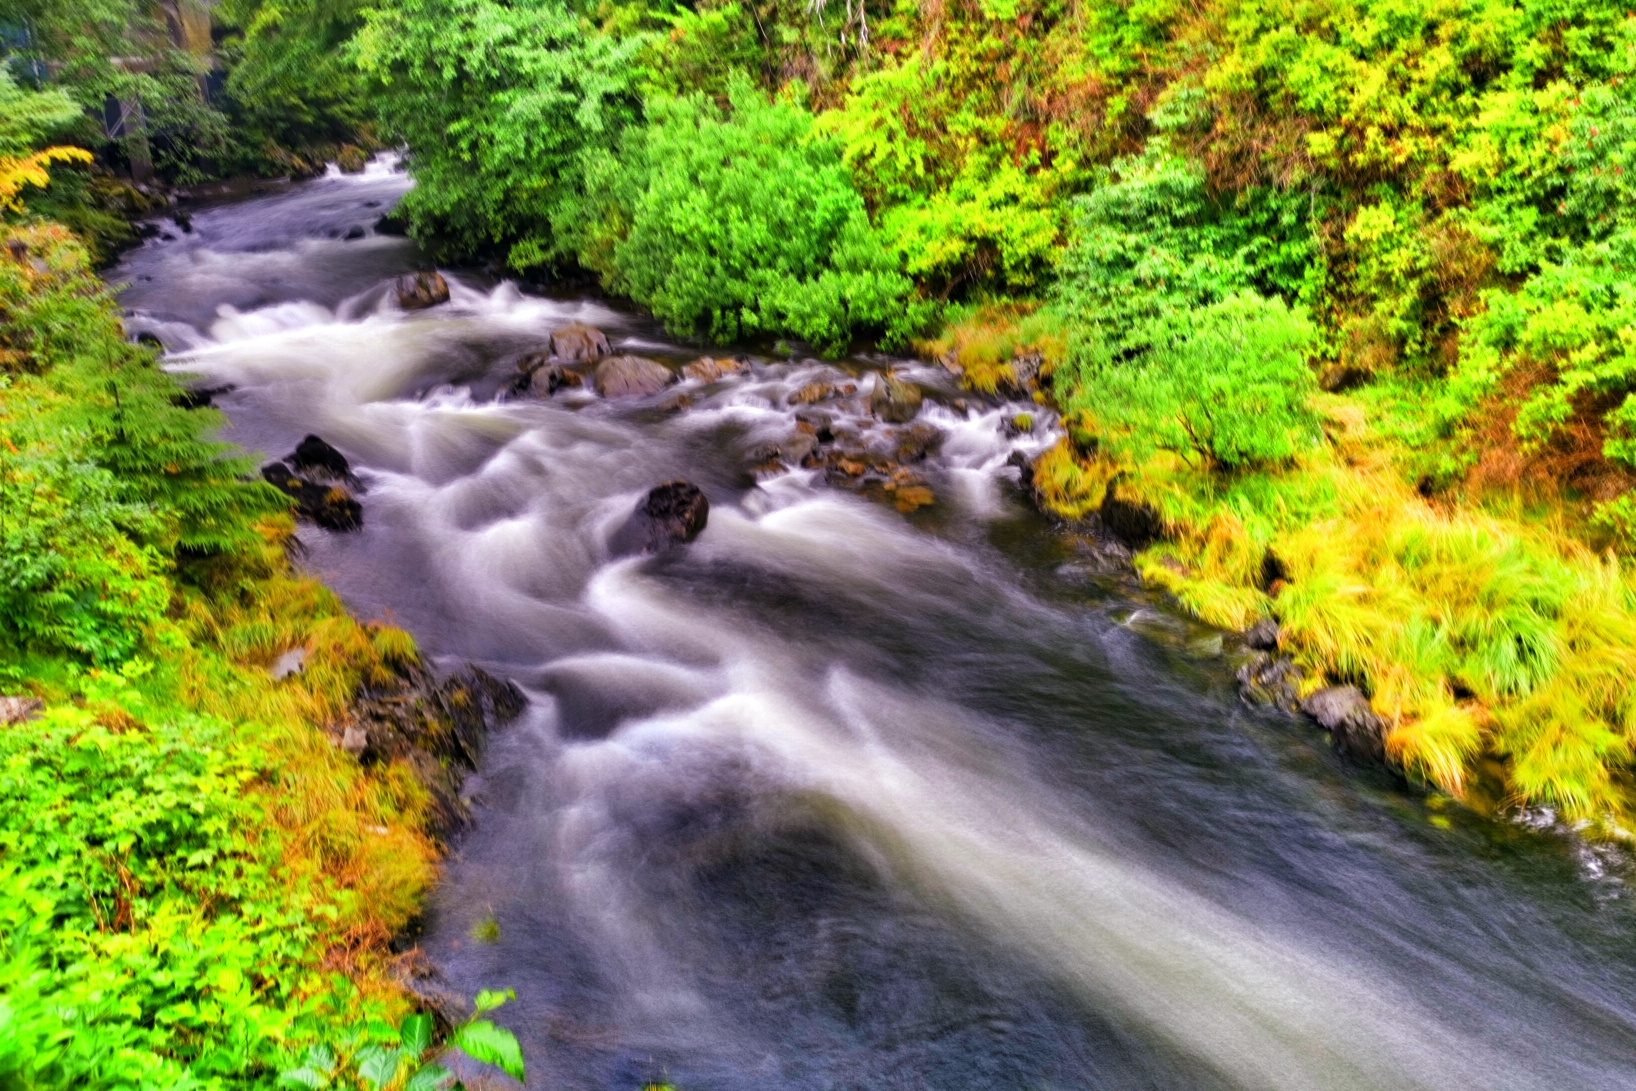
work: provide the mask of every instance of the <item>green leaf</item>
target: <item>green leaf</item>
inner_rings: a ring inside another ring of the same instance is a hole
[[[433,1021],[430,1015],[422,1013],[413,1015],[405,1019],[400,1029],[400,1037],[404,1053],[414,1059],[418,1059],[431,1046],[433,1030]]]
[[[277,1081],[278,1087],[305,1088],[311,1091],[322,1091],[330,1085],[330,1079],[325,1073],[305,1066],[280,1073]]]
[[[379,1088],[391,1082],[396,1075],[402,1058],[402,1053],[397,1049],[388,1050],[378,1046],[369,1046],[358,1054],[358,1072],[360,1079],[372,1087]]]
[[[519,1045],[513,1033],[488,1021],[479,1020],[458,1028],[452,1044],[475,1060],[497,1066],[517,1080],[524,1080],[524,1064]]]
[[[404,1091],[436,1091],[439,1085],[451,1078],[453,1074],[447,1069],[439,1065],[433,1064],[418,1069],[406,1083]]]
[[[508,1001],[516,999],[514,990],[481,990],[475,998],[474,1003],[477,1015],[482,1015],[499,1007]]]

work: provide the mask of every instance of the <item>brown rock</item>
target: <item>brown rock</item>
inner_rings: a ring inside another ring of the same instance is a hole
[[[685,366],[683,373],[686,378],[704,383],[713,383],[727,376],[741,374],[749,369],[748,361],[742,357],[734,358],[720,358],[702,357]]]
[[[395,282],[396,297],[400,307],[405,310],[415,310],[424,309],[447,302],[450,297],[448,284],[440,273],[423,271],[401,276]]]
[[[1329,686],[1312,694],[1300,703],[1300,708],[1330,732],[1337,747],[1359,758],[1376,762],[1385,762],[1384,737],[1384,723],[1372,709],[1368,700],[1355,686]]]
[[[611,351],[606,337],[600,330],[581,323],[574,323],[554,331],[551,338],[551,351],[558,360],[569,363],[589,361],[606,355]]]
[[[928,506],[935,502],[935,496],[931,489],[922,485],[912,485],[897,488],[894,493],[894,504],[898,511],[907,513],[923,506]]]
[[[674,375],[662,365],[648,358],[631,355],[608,357],[599,363],[594,374],[596,392],[604,397],[636,397],[654,394],[674,379]]]
[[[890,423],[906,423],[914,418],[920,410],[923,398],[919,389],[896,378],[890,374],[882,373],[876,377],[875,385],[869,399],[870,410],[877,418]]]
[[[341,172],[349,174],[355,174],[363,172],[369,160],[369,154],[363,149],[353,144],[345,144],[339,149],[336,162]]]
[[[810,404],[833,397],[837,393],[834,384],[822,382],[814,382],[805,385],[789,395],[787,402],[792,405],[803,405]]]

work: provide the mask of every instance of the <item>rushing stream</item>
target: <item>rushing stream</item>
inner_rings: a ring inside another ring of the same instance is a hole
[[[1238,642],[1177,618],[1021,503],[1008,457],[1036,452],[1050,434],[1008,436],[1005,424],[1022,406],[967,404],[940,368],[900,363],[929,393],[920,419],[940,429],[942,446],[919,469],[938,502],[907,515],[804,470],[751,476],[745,452],[793,433],[789,393],[815,378],[869,385],[882,362],[756,358],[750,373],[625,402],[572,391],[548,399],[504,396],[517,359],[571,319],[602,327],[616,347],[678,365],[697,356],[645,319],[594,301],[546,299],[475,274],[451,273],[452,301],[417,314],[399,311],[387,282],[419,259],[412,244],[369,229],[409,183],[380,162],[362,176],[334,177],[206,210],[131,254],[117,271],[132,331],[160,336],[178,368],[217,388],[232,440],[274,459],[314,431],[348,454],[364,483],[362,531],[301,530],[307,561],[361,616],[393,618],[442,663],[474,661],[524,687],[531,710],[494,738],[472,794],[479,823],[457,846],[428,910],[421,947],[453,992],[512,987],[519,998],[499,1014],[525,1044],[532,1087],[633,1090],[653,1078],[689,1091],[857,1088],[1636,1089],[1636,926],[1621,865],[1555,830],[1481,818],[1337,756],[1311,726],[1239,703],[1231,678]],[[701,485],[713,505],[698,541],[657,557],[612,559],[607,541],[649,487],[680,476]],[[857,397],[840,406],[837,427],[861,428]]]

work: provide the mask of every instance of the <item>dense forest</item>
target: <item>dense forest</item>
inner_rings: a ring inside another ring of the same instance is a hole
[[[0,673],[5,690],[44,699],[45,712],[0,731],[0,1082],[19,1087],[268,1086],[293,1067],[315,1088],[388,1054],[400,1082],[429,1044],[388,979],[386,940],[410,918],[437,856],[423,791],[393,766],[362,771],[320,736],[361,689],[414,674],[414,644],[398,629],[359,623],[284,558],[292,524],[282,499],[209,435],[220,418],[186,406],[150,348],[126,343],[117,308],[94,275],[174,187],[239,175],[306,176],[398,148],[416,182],[397,215],[438,261],[486,264],[536,284],[598,285],[700,342],[804,343],[831,355],[867,347],[940,359],[976,392],[1023,391],[1061,417],[1066,437],[1031,468],[1037,498],[1066,521],[1117,505],[1150,525],[1134,561],[1142,576],[1206,622],[1239,631],[1273,617],[1305,687],[1355,683],[1385,723],[1385,756],[1408,776],[1480,806],[1543,805],[1603,836],[1628,836],[1636,722],[1636,307],[1636,16],[1602,0],[1211,0],[780,0],[716,3],[530,0],[0,0],[0,207]],[[298,681],[274,685],[264,667],[296,643],[319,650]]]

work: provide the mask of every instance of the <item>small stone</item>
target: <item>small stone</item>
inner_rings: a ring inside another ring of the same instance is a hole
[[[1248,646],[1254,649],[1266,651],[1276,651],[1280,643],[1280,628],[1275,619],[1263,617],[1245,632],[1245,640]]]
[[[889,423],[906,423],[914,418],[921,409],[923,397],[919,389],[885,373],[876,376],[875,385],[870,395],[869,406],[872,413],[878,418]]]
[[[906,513],[934,503],[935,496],[931,489],[921,484],[897,488],[894,493],[894,504],[898,511]]]
[[[44,702],[40,698],[29,696],[0,696],[0,724],[11,725],[28,721],[44,708]]]
[[[683,374],[688,379],[704,383],[712,383],[731,375],[741,374],[749,369],[749,360],[743,357],[725,358],[703,357],[684,366]]]
[[[364,728],[356,726],[349,726],[344,731],[340,745],[342,749],[356,758],[361,756],[368,746],[368,737]]]
[[[803,431],[797,431],[790,436],[780,445],[779,454],[782,460],[792,465],[800,465],[817,450],[818,442],[816,436]]]
[[[451,296],[445,277],[436,272],[417,272],[399,277],[394,284],[399,307],[405,310],[416,310],[425,309],[447,302]]]
[[[788,403],[792,405],[806,405],[830,398],[835,394],[836,389],[833,384],[824,382],[814,382],[805,385],[788,396]]]
[[[1318,690],[1301,702],[1300,709],[1329,731],[1338,748],[1358,758],[1376,762],[1385,762],[1384,737],[1384,724],[1362,692],[1354,686],[1342,685]]]

